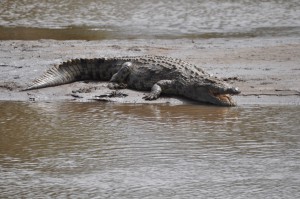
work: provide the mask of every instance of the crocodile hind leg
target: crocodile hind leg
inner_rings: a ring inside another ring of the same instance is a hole
[[[122,64],[122,66],[119,71],[112,76],[108,85],[109,88],[112,89],[123,89],[127,87],[127,84],[124,83],[126,79],[130,73],[131,67],[132,67],[132,63],[130,62],[126,62]]]
[[[174,86],[174,80],[160,80],[152,86],[151,91],[150,93],[146,94],[143,98],[143,99],[148,100],[154,100],[158,99],[162,92],[163,93],[169,93],[171,94],[173,92],[170,92]]]

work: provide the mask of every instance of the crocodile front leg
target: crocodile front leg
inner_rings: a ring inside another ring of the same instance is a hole
[[[170,91],[171,90],[174,88],[174,80],[160,80],[152,86],[151,91],[150,93],[145,95],[143,98],[143,99],[148,100],[154,100],[158,99],[160,95],[168,90]]]
[[[131,71],[132,63],[130,62],[126,62],[122,64],[122,66],[119,71],[112,76],[108,85],[109,88],[112,89],[123,89],[127,87],[127,84],[124,83],[126,79],[130,73]]]

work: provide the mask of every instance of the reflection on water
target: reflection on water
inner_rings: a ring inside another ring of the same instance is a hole
[[[221,107],[186,105],[179,106],[159,105],[140,105],[93,103],[26,103],[0,102],[0,185],[1,189],[0,198],[62,197],[97,198],[221,198],[292,198],[299,196],[300,171],[300,145],[299,106],[258,106],[227,108]]]
[[[232,1],[226,0],[222,1],[216,0],[184,0],[172,1],[150,0],[146,1],[140,0],[125,0],[121,1],[117,0],[87,0],[83,1],[73,0],[50,1],[40,0],[2,0],[0,3],[0,39],[38,39],[42,38],[61,39],[103,39],[103,35],[107,38],[147,38],[151,37],[168,38],[180,38],[184,37],[195,38],[238,37],[261,36],[300,36],[300,5],[299,0],[270,0],[266,1],[254,0],[238,0]],[[64,31],[58,31],[58,29],[64,29]]]

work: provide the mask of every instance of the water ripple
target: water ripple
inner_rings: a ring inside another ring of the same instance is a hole
[[[40,0],[18,1],[5,0],[0,2],[0,26],[5,27],[30,27],[52,29],[66,29],[71,28],[67,35],[77,38],[81,31],[82,36],[94,38],[113,37],[117,38],[124,37],[170,37],[234,37],[241,36],[245,37],[254,36],[291,36],[289,35],[299,36],[300,22],[300,15],[299,13],[300,5],[298,0],[291,0],[285,1],[281,0],[261,1],[257,0],[253,1],[219,1],[215,0],[211,1],[204,0],[198,1],[187,0],[183,1],[171,1],[173,2],[155,0],[147,1],[138,0],[122,1],[109,1],[105,0],[97,1],[94,0],[82,1],[67,0],[58,2],[54,1],[42,1]],[[86,30],[92,30],[102,36],[98,36]],[[42,33],[41,29],[36,31]],[[28,32],[24,28],[23,32]]]
[[[300,143],[298,119],[300,111],[299,106],[256,106],[229,108],[188,105],[180,106],[158,105],[136,105],[89,103],[22,103],[0,102],[0,173],[1,198],[22,197],[26,198],[51,197],[112,198],[193,198],[199,196],[206,198],[232,198],[236,196],[243,198],[262,198],[266,197],[293,198],[297,197],[300,174],[299,167]]]

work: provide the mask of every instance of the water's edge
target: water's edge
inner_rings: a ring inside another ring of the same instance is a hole
[[[300,27],[273,27],[257,28],[252,30],[240,32],[212,32],[184,34],[168,33],[168,32],[157,34],[141,33],[137,33],[123,32],[119,30],[113,30],[109,31],[104,29],[96,29],[89,27],[77,27],[57,28],[53,29],[49,28],[25,27],[8,27],[0,26],[0,40],[36,40],[43,39],[66,40],[101,40],[124,39],[128,40],[133,39],[201,39],[224,38],[252,38],[259,37],[263,38],[276,37],[294,37],[296,38],[300,36]]]

